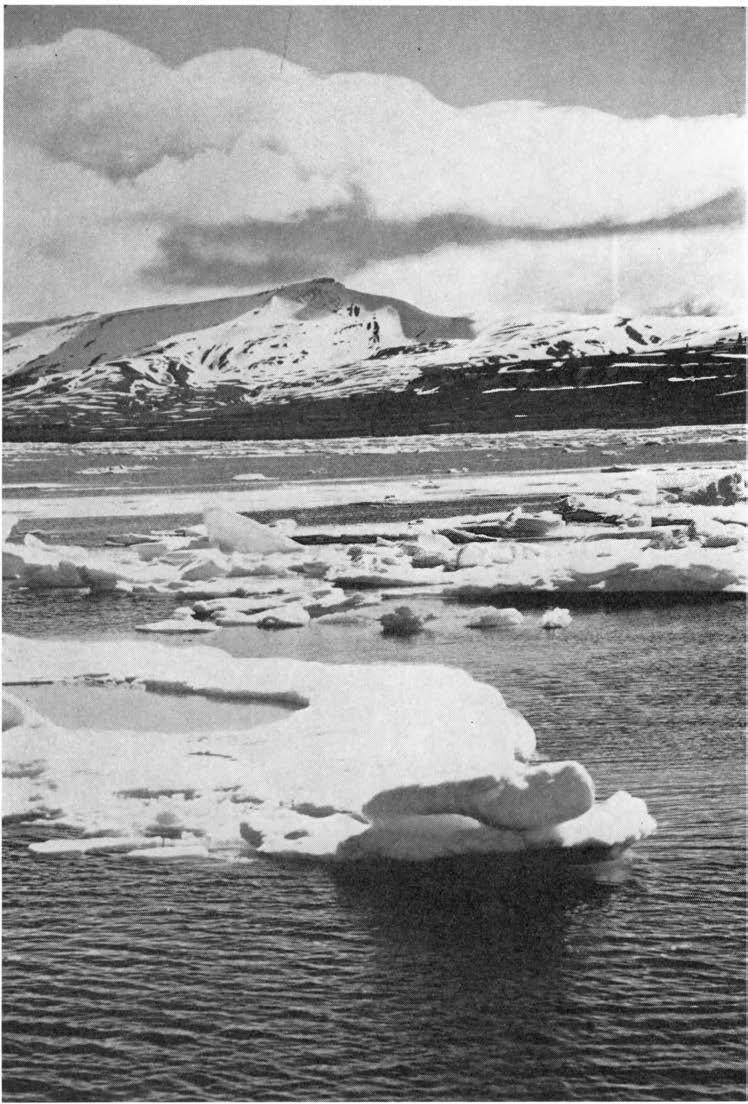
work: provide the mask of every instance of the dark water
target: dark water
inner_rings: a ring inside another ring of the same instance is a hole
[[[18,835],[6,834],[4,861],[4,1090],[6,1100],[282,1100],[742,1099],[745,1085],[744,607],[737,605],[578,613],[565,633],[543,634],[530,626],[512,633],[441,635],[386,642],[372,630],[315,626],[302,633],[220,632],[210,641],[236,654],[285,654],[334,662],[380,660],[456,662],[497,687],[534,725],[543,754],[578,758],[590,768],[603,798],[621,786],[645,798],[659,825],[657,834],[637,848],[628,880],[613,886],[505,882],[493,865],[460,873],[451,867],[378,879],[339,878],[325,868],[264,863],[192,865],[150,870],[119,857],[34,858]]]

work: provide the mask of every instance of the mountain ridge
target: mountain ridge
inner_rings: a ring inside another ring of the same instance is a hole
[[[735,421],[735,402],[715,401],[739,395],[744,383],[732,387],[745,345],[738,325],[719,317],[691,316],[551,315],[533,320],[497,322],[479,329],[469,318],[433,316],[402,300],[355,291],[327,277],[243,296],[54,319],[20,331],[11,323],[4,344],[4,427],[7,435],[99,437],[106,428],[114,435],[189,435],[191,425],[200,436],[288,435],[290,424],[309,423],[311,436],[319,415],[327,426],[337,403],[341,419],[337,435],[355,433],[361,421],[378,423],[373,432],[386,432],[394,417],[398,432],[407,432],[408,410],[421,427],[423,411],[482,428],[494,418],[497,430],[511,428],[514,419],[532,416],[546,428],[556,409],[565,425],[573,408],[568,393],[616,388],[616,404],[631,410],[625,417],[670,420],[669,406],[691,421],[706,395],[705,420]],[[581,425],[605,417],[605,407],[586,396],[580,407]],[[644,386],[650,407],[660,401],[663,410],[643,409],[634,395],[623,399],[621,389]],[[691,397],[678,384],[691,380]],[[518,409],[518,396],[529,407],[526,414]]]

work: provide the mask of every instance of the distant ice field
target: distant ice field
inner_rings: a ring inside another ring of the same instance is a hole
[[[44,519],[55,519],[57,532],[75,532],[75,543],[99,544],[104,519],[109,519],[113,534],[146,518],[149,527],[193,523],[218,494],[224,505],[267,521],[293,513],[300,524],[340,521],[338,511],[345,506],[349,520],[404,520],[424,511],[434,517],[459,513],[510,508],[522,501],[545,502],[560,494],[592,489],[594,484],[623,484],[635,477],[628,469],[742,462],[746,453],[746,431],[743,425],[632,430],[601,430],[338,439],[302,441],[88,443],[79,445],[48,443],[9,443],[4,448],[4,511],[20,518],[16,535]]]
[[[4,447],[3,487],[10,495],[105,494],[120,491],[223,488],[237,491],[265,481],[393,477],[401,475],[440,475],[487,472],[586,467],[695,459],[729,461],[745,456],[745,425],[670,427],[664,429],[539,431],[504,434],[461,434],[355,438],[213,442],[198,441],[100,442],[71,445],[51,442],[8,443]]]

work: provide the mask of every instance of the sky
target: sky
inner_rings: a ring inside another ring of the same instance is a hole
[[[236,294],[323,275],[337,277],[351,287],[401,297],[438,313],[488,318],[558,312],[737,313],[744,303],[744,11],[738,8],[528,7],[12,6],[5,7],[4,318],[30,319]]]

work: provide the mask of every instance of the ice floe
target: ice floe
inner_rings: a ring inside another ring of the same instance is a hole
[[[31,534],[3,543],[3,571],[10,584],[34,590],[75,589],[93,593],[162,594],[192,604],[197,620],[233,627],[303,627],[319,617],[356,612],[363,591],[380,596],[431,593],[434,597],[486,603],[511,593],[542,592],[564,595],[591,593],[745,593],[748,569],[744,552],[748,528],[748,510],[742,473],[730,470],[676,479],[667,471],[658,485],[652,471],[634,472],[636,484],[609,495],[564,496],[551,511],[527,506],[487,516],[423,520],[352,527],[369,543],[346,544],[346,534],[328,535],[311,549],[315,534],[289,520],[268,526],[219,506],[206,508],[204,524],[178,530],[126,535],[119,544],[96,549],[50,544]],[[142,626],[145,631],[189,632],[189,625],[172,626],[167,622]],[[210,626],[197,625],[193,632],[210,631]],[[290,603],[301,608],[293,614],[286,608]]]
[[[410,607],[400,606],[390,612],[384,614],[379,618],[383,635],[405,638],[420,634],[425,628],[425,619],[414,612]]]
[[[468,628],[488,630],[521,625],[524,621],[524,615],[516,609],[511,607],[507,608],[481,607],[472,610],[466,623]]]
[[[329,665],[280,659],[240,659],[206,646],[173,649],[146,641],[135,650],[128,641],[86,642],[8,638],[4,649],[7,684],[83,680],[145,686],[149,692],[208,695],[242,703],[256,698],[296,706],[284,719],[241,731],[174,732],[67,730],[42,717],[12,692],[8,694],[4,739],[4,813],[11,818],[78,828],[83,838],[34,845],[38,854],[57,854],[72,850],[122,850],[144,858],[197,858],[226,853],[306,856],[341,862],[370,857],[422,860],[470,852],[512,853],[541,851],[569,856],[593,846],[616,852],[649,835],[656,827],[643,802],[623,792],[597,803],[592,778],[579,762],[538,762],[534,732],[521,716],[507,706],[499,692],[455,668],[393,664]]]
[[[205,510],[204,516],[206,532],[210,542],[224,552],[236,552],[265,554],[273,552],[289,552],[298,551],[299,545],[289,538],[279,533],[275,533],[251,519],[219,507]]]
[[[95,466],[76,470],[77,474],[86,475],[115,474],[125,474],[134,471],[140,471],[153,470],[153,465],[134,464],[130,465],[123,465],[104,466]]]
[[[220,626],[210,622],[198,621],[191,618],[176,617],[155,622],[135,626],[137,632],[156,633],[176,635],[183,634],[192,635],[209,633],[217,631]]]
[[[542,629],[549,630],[553,630],[567,628],[571,624],[572,620],[569,610],[564,608],[556,607],[543,613],[540,624]]]
[[[554,547],[552,552],[540,547],[508,563],[488,564],[456,572],[446,593],[454,598],[470,601],[487,601],[510,592],[547,591],[563,594],[595,593],[700,592],[745,591],[748,580],[748,565],[742,548],[738,545],[727,547],[706,547],[697,541],[691,541],[682,547],[652,547],[648,540],[601,540]]]

